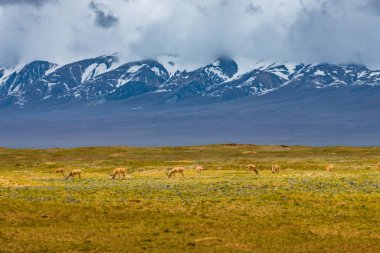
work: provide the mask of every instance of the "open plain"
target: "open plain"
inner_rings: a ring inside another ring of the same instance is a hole
[[[380,148],[268,146],[226,144],[205,146],[145,148],[125,147],[98,147],[67,149],[0,149],[0,252],[260,252],[380,252],[380,169],[376,166],[380,161]],[[66,176],[73,169],[81,169],[81,180],[77,177],[65,180],[63,174],[55,172],[62,167]],[[167,169],[173,167],[185,167],[184,176],[178,174],[168,179],[166,173]],[[119,177],[112,179],[110,175],[116,168],[125,168],[125,178]],[[256,166],[259,175],[248,170],[249,163]],[[279,165],[280,173],[271,173],[272,165]],[[197,164],[205,168],[200,172],[194,169]],[[325,169],[329,164],[333,165],[329,172]]]

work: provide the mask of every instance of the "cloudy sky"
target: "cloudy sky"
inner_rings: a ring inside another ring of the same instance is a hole
[[[163,54],[175,54],[191,63],[205,63],[219,55],[228,55],[234,58],[252,62],[257,60],[303,62],[362,63],[374,68],[380,68],[380,4],[380,0],[158,0],[0,0],[0,61],[4,62],[15,57],[20,57],[25,60],[42,59],[62,63],[86,57],[115,53],[119,53],[128,60],[156,57]]]

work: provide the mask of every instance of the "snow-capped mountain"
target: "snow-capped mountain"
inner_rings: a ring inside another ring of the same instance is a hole
[[[380,85],[380,71],[373,71],[362,65],[349,64],[345,65],[324,64],[306,64],[272,63],[259,62],[253,63],[250,71],[238,74],[238,64],[233,60],[227,57],[221,57],[209,64],[191,71],[183,70],[174,71],[176,64],[170,61],[164,63],[154,60],[145,60],[126,63],[122,63],[115,55],[86,59],[60,66],[46,61],[34,61],[14,70],[0,68],[0,106],[32,107],[37,104],[42,105],[73,103],[81,103],[90,104],[116,100],[124,100],[138,97],[151,99],[152,95],[159,102],[163,103],[205,98],[211,101],[230,100],[250,96],[263,96],[282,90],[285,86],[289,89],[305,89],[309,90],[332,89],[338,89],[342,87],[371,87]]]
[[[35,82],[30,88],[32,90],[38,87],[38,100],[42,101],[47,100],[62,100],[69,101],[74,98],[72,92],[79,86],[95,78],[105,72],[109,71],[112,67],[118,63],[118,58],[114,56],[102,56],[97,58],[87,59],[68,64],[50,71],[46,75]]]
[[[238,69],[236,62],[231,59],[222,57],[216,60],[210,64],[204,67],[199,68],[193,71],[187,72],[186,70],[181,72],[176,72],[173,76],[160,86],[156,92],[162,93],[165,98],[174,101],[181,100],[187,98],[201,95],[205,90],[213,86],[218,84],[223,83],[230,79],[237,73]]]
[[[86,81],[81,85],[74,89],[74,98],[83,98],[87,100],[96,99],[104,99],[113,100],[124,99],[132,97],[156,90],[163,83],[169,78],[169,74],[165,68],[158,62],[151,60],[145,60],[143,61],[133,62],[125,64],[113,70]]]
[[[39,87],[38,83],[46,74],[48,70],[53,68],[57,65],[44,61],[33,61],[22,68],[13,72],[7,76],[2,76],[2,82],[0,86],[0,98],[2,98],[3,103],[9,104],[13,104],[22,105],[30,98],[35,96],[35,92],[39,91]]]
[[[280,87],[286,79],[283,79],[277,75],[270,72],[256,69],[240,76],[233,80],[226,82],[219,83],[210,87],[204,92],[203,96],[220,97],[227,99],[231,99],[245,96],[254,95],[262,95],[275,89]]]

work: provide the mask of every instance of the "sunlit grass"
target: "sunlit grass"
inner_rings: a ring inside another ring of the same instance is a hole
[[[36,150],[22,150],[0,149],[0,252],[77,252],[81,251],[100,252],[282,252],[380,252],[380,172],[375,166],[380,160],[380,148],[349,148],[345,147],[323,148],[237,145],[214,145],[201,147],[155,148],[136,148],[124,147]],[[54,173],[56,168],[74,169],[79,167],[83,172],[83,180],[64,180],[62,175]],[[171,166],[183,166],[188,168],[183,178],[180,174],[169,180],[164,173]],[[126,180],[111,180],[109,174],[115,167],[126,167],[128,174]],[[252,163],[259,167],[259,177],[247,171],[245,166]],[[199,174],[190,168],[199,163],[208,169]],[[272,174],[269,169],[273,163],[281,166],[280,174]],[[324,171],[327,164],[336,165],[331,173]]]

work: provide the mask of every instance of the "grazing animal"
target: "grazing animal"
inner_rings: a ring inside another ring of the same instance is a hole
[[[331,172],[334,167],[334,165],[330,164],[329,163],[326,167],[326,171],[329,172]]]
[[[78,179],[81,179],[81,175],[82,171],[79,169],[73,169],[75,170],[71,170],[68,175],[65,179],[66,180],[71,177],[74,179],[76,175],[77,176],[80,178]]]
[[[253,164],[250,164],[247,166],[249,171],[252,172],[256,173],[256,175],[259,175],[257,168],[257,166]]]
[[[377,164],[377,169],[380,170],[380,163]]]
[[[204,170],[205,170],[203,166],[202,165],[198,165],[194,167],[196,168],[195,169],[198,174],[199,174]]]
[[[60,168],[58,169],[56,169],[55,173],[63,173],[61,174],[65,177],[64,173],[64,169]]]
[[[273,172],[271,173],[279,173],[280,171],[280,166],[278,165],[272,165],[271,171]]]
[[[174,167],[172,168],[168,168],[166,172],[166,173],[169,179],[170,177],[171,179],[172,174],[173,175],[175,176],[178,173],[182,174],[183,178],[184,176],[184,172],[185,168],[181,167]]]
[[[111,179],[115,179],[117,176],[117,178],[121,178],[125,179],[125,168],[116,168],[110,176],[113,178]]]

